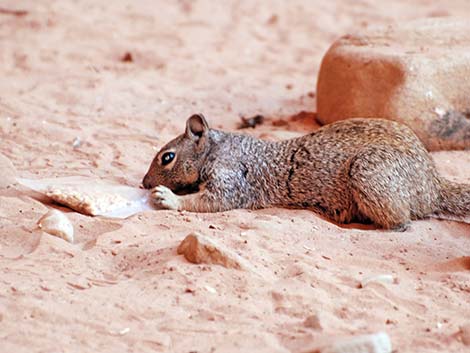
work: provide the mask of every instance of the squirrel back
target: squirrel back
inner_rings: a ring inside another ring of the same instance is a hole
[[[185,196],[174,197],[172,207],[196,211],[213,212],[239,208],[261,208],[275,206],[311,209],[339,223],[348,223],[354,221],[371,221],[384,228],[391,229],[404,229],[410,220],[422,218],[433,215],[462,218],[470,215],[470,186],[455,184],[440,177],[429,154],[413,132],[405,126],[388,120],[355,118],[327,125],[310,134],[298,138],[276,142],[262,140],[246,135],[225,132],[211,129],[202,115],[194,115],[188,119],[185,132],[164,146],[154,159],[143,181],[145,188],[154,188],[161,185],[178,194],[199,191]],[[157,201],[169,196],[157,190],[155,196]]]

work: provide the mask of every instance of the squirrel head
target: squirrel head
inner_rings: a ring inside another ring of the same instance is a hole
[[[175,193],[193,189],[197,184],[203,164],[205,156],[209,148],[209,127],[207,122],[202,114],[195,114],[187,119],[185,132],[166,144],[155,156],[143,180],[143,186],[148,189],[161,185],[168,187]]]

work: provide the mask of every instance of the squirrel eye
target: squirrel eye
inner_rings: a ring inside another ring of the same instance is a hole
[[[173,152],[167,152],[162,155],[162,159],[161,161],[163,166],[168,165],[175,157],[175,153]]]

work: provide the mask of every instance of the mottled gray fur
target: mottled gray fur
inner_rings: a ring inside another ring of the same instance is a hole
[[[371,222],[385,229],[404,230],[411,220],[434,215],[446,217],[463,218],[470,215],[470,186],[450,182],[439,176],[429,154],[413,132],[405,126],[395,122],[379,119],[350,119],[325,126],[310,134],[294,139],[277,142],[269,142],[249,136],[210,129],[202,115],[195,115],[188,119],[186,132],[164,146],[155,158],[143,181],[145,188],[154,188],[155,201],[163,207],[199,212],[214,212],[240,208],[258,209],[273,206],[307,208],[339,223],[360,222]],[[176,158],[169,164],[163,167],[161,159],[164,153],[172,150]],[[198,192],[182,196],[172,193],[199,188]]]

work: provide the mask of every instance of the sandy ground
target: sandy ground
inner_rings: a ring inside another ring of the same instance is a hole
[[[2,161],[0,200],[0,352],[301,352],[329,338],[384,330],[390,335],[395,352],[469,352],[456,335],[460,325],[470,322],[470,225],[449,221],[429,220],[416,222],[404,233],[341,228],[307,211],[275,209],[256,211],[239,210],[216,214],[196,214],[167,211],[150,211],[122,220],[87,217],[64,209],[76,228],[77,238],[75,245],[37,231],[35,223],[52,205],[45,205],[14,187],[6,188],[13,171]],[[300,111],[315,112],[315,82],[323,53],[337,36],[371,25],[430,16],[470,15],[469,1],[395,1],[392,5],[377,1],[132,1],[30,1],[1,0],[1,9],[27,10],[26,14],[0,11],[0,153],[10,159],[19,176],[33,178],[72,175],[92,176],[138,186],[157,148],[182,131],[186,117],[195,112],[203,112],[215,128],[235,129],[240,117],[261,113],[268,118],[266,124],[250,132],[258,136],[275,139],[291,137],[316,128],[311,113],[292,119]],[[176,246],[193,229],[215,238],[244,257],[253,266],[251,271],[229,270],[219,266],[192,265],[176,254]],[[470,152],[443,152],[433,154],[442,173],[455,180],[470,181]],[[376,274],[393,274],[398,281],[358,288],[360,280]],[[318,315],[322,330],[309,327],[307,317]],[[128,51],[133,62],[121,61]]]

